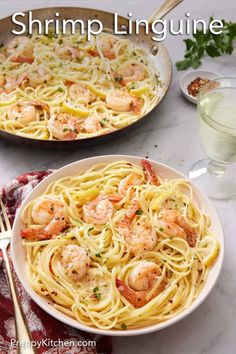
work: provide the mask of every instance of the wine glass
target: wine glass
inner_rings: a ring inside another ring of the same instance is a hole
[[[198,101],[198,114],[199,118],[198,122],[201,146],[208,158],[199,161],[194,164],[190,170],[189,177],[200,185],[211,198],[216,199],[224,199],[236,196],[236,106],[236,78],[230,78],[226,77],[215,79],[207,84],[201,89]]]

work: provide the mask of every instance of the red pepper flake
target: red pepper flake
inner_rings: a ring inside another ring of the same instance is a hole
[[[196,97],[198,97],[200,91],[203,86],[210,82],[210,80],[206,78],[197,77],[197,78],[190,83],[187,87],[188,92],[191,96]]]

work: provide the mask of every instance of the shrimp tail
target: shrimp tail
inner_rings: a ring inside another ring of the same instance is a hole
[[[25,229],[21,230],[21,237],[28,240],[44,240],[52,238],[52,235],[48,232],[42,229],[33,229],[27,228],[29,229]]]
[[[196,245],[197,236],[195,232],[194,234],[192,233],[188,234],[186,234],[187,236],[187,240],[190,247],[195,247]]]
[[[129,287],[126,283],[121,280],[117,278],[116,279],[116,286],[119,291],[126,299],[128,301],[136,308],[141,308],[158,295],[165,290],[166,284],[167,283],[163,280],[160,285],[154,293],[149,299],[147,296],[147,292],[145,291],[135,291]]]
[[[110,60],[112,60],[116,58],[116,57],[115,53],[111,52],[105,52],[104,55],[104,57]],[[88,49],[88,54],[89,54],[94,57],[100,57],[100,55],[98,51],[96,50],[90,49],[89,51]]]
[[[67,80],[65,82],[66,87],[67,86],[71,86],[75,83],[73,81]]]
[[[122,197],[117,195],[109,195],[106,197],[110,200],[109,201],[116,203],[116,202],[120,202],[122,199]]]
[[[16,58],[15,59],[14,61],[18,63],[27,63],[32,64],[34,62],[34,58],[32,58],[24,56],[20,56]]]
[[[105,52],[104,55],[107,59],[112,60],[116,58],[116,54],[112,52]]]
[[[196,245],[197,235],[196,233],[191,226],[189,226],[183,218],[183,217],[179,218],[178,219],[178,223],[181,228],[185,231],[187,239],[187,241],[190,247],[195,247]]]
[[[143,291],[139,291],[140,295],[132,289],[124,282],[121,280],[117,278],[116,279],[116,286],[119,291],[125,298],[128,301],[136,308],[139,308],[143,306],[148,302],[141,294],[142,293],[143,295]]]
[[[94,57],[99,57],[100,56],[98,52],[98,51],[91,49],[89,51],[88,49],[88,54]]]
[[[132,109],[134,113],[135,114],[140,114],[143,103],[143,102],[141,98],[133,97],[132,105]]]
[[[155,172],[153,167],[148,160],[144,160],[143,158],[142,162],[142,166],[144,170],[145,174],[146,180],[152,184],[158,186],[161,184],[160,181],[157,176]]]

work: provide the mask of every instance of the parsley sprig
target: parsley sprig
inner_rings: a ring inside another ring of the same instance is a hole
[[[93,289],[93,293],[98,300],[101,298],[101,293],[99,291],[99,287],[98,286]]]
[[[215,34],[211,33],[209,28],[204,35],[203,30],[197,30],[196,34],[193,34],[193,39],[185,39],[184,41],[186,45],[186,51],[184,57],[186,59],[176,62],[176,66],[177,70],[186,70],[191,67],[195,69],[199,67],[202,63],[201,58],[206,54],[213,58],[217,57],[223,54],[232,54],[233,50],[234,50],[233,43],[236,38],[236,23],[229,22],[222,20],[224,26],[221,34]],[[210,22],[214,20],[211,16]]]

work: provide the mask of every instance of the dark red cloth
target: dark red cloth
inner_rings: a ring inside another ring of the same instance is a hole
[[[77,330],[58,321],[49,315],[36,305],[32,299],[27,294],[19,282],[15,274],[15,278],[25,317],[31,332],[34,340],[42,343],[41,348],[37,348],[38,354],[96,354],[112,354],[112,346],[111,337],[101,336],[87,333]],[[11,223],[13,223],[15,215],[24,198],[27,196],[34,187],[52,172],[52,170],[26,173],[9,182],[6,186],[0,189],[0,194],[5,205]],[[9,291],[6,281],[4,267],[0,269],[0,354],[17,354],[16,350],[10,345],[11,341],[15,336],[14,314]],[[84,340],[96,340],[96,347],[87,346],[79,347],[73,346],[69,347],[65,346],[49,347],[49,340],[62,342],[64,341],[73,340],[76,342]],[[48,340],[44,344],[42,340]]]

